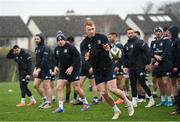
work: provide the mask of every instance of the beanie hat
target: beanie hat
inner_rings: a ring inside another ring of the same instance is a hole
[[[61,40],[65,40],[65,37],[62,31],[58,31],[56,37],[57,42],[58,41]]]
[[[154,33],[158,31],[164,32],[163,31],[162,27],[158,26],[156,26],[154,30]]]

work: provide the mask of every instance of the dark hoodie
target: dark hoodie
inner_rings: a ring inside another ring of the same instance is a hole
[[[124,45],[123,54],[124,52],[123,56],[124,66],[129,68],[138,69],[142,69],[146,67],[144,66],[150,64],[150,60],[151,56],[150,50],[148,46],[144,41],[139,39],[135,37],[133,38],[128,40],[126,44]]]
[[[175,26],[173,26],[169,28],[170,33],[171,33],[172,47],[173,61],[173,67],[177,67],[180,68],[180,53],[179,55],[180,51],[180,38],[178,38],[179,29]]]
[[[32,67],[32,58],[28,53],[26,50],[21,48],[21,50],[19,54],[20,55],[17,55],[13,53],[13,49],[10,50],[7,55],[6,58],[10,59],[14,59],[17,64],[18,64],[18,68],[20,76],[29,75],[31,75]]]
[[[51,51],[49,47],[44,44],[45,38],[45,36],[41,33],[39,34],[37,34],[35,35],[40,37],[40,42],[41,43],[37,44],[36,50],[35,48],[36,56],[36,63],[35,67],[37,68],[46,69],[51,69],[52,65],[51,67],[51,61],[50,56],[51,58],[50,54],[51,56]]]

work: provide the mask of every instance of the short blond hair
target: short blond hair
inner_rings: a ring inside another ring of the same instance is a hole
[[[84,27],[89,26],[94,26],[95,25],[94,21],[90,20],[88,20],[84,23]]]

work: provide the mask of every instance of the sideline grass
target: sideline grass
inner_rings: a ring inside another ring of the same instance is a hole
[[[52,105],[52,108],[45,110],[38,110],[38,106],[40,103],[40,98],[37,94],[37,93],[32,86],[32,81],[29,85],[35,97],[38,102],[35,106],[31,107],[16,108],[18,107],[14,106],[19,102],[20,98],[20,93],[18,81],[14,83],[0,83],[0,121],[112,121],[111,118],[113,113],[111,108],[105,103],[102,103],[98,105],[92,106],[91,106],[89,111],[85,112],[80,112],[80,110],[81,106],[74,106],[70,104],[66,104],[64,105],[65,111],[64,113],[53,114],[52,111],[58,106],[56,101],[56,103]],[[135,112],[134,116],[130,117],[128,117],[127,111],[124,105],[119,105],[120,108],[123,113],[119,119],[117,120],[120,121],[180,121],[180,115],[176,116],[173,116],[169,114],[173,109],[173,107],[157,107],[147,108],[143,107],[148,103],[141,103],[143,104],[139,104],[137,108],[135,108]],[[88,86],[86,82],[85,87],[85,91],[87,94],[88,99],[90,102],[92,97],[90,92],[88,90]],[[10,89],[14,90],[12,92],[8,92],[9,88]],[[29,102],[29,98],[27,98],[26,102]]]

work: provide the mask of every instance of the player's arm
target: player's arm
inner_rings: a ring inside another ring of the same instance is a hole
[[[27,53],[26,52],[25,57],[27,64],[26,62],[27,68],[27,72],[26,79],[30,79],[30,76],[32,72],[32,57]]]
[[[11,48],[6,56],[7,59],[14,59],[15,57],[14,50],[12,49]]]

